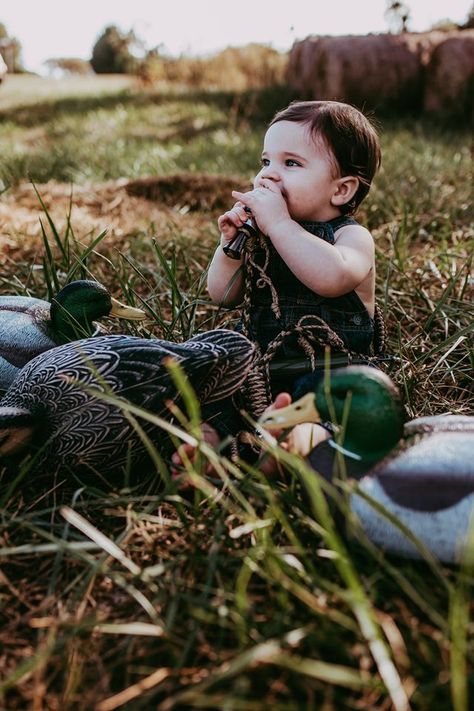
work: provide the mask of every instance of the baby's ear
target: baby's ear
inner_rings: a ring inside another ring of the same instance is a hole
[[[346,204],[352,200],[358,189],[359,185],[359,178],[352,176],[346,176],[339,178],[336,182],[336,188],[331,200],[331,205],[339,207]]]

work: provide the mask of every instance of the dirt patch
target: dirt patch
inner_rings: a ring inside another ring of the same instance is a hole
[[[76,237],[80,239],[97,236],[100,231],[106,229],[108,233],[107,242],[121,243],[127,237],[150,231],[151,225],[154,233],[168,240],[174,235],[190,233],[190,237],[203,230],[214,231],[216,216],[232,204],[231,190],[250,187],[242,178],[195,174],[180,174],[166,177],[152,177],[131,181],[125,180],[71,187],[67,184],[52,181],[35,186],[59,233],[63,234],[67,226],[68,214]],[[32,184],[19,185],[0,196],[0,251],[5,254],[37,245],[41,232],[41,221],[47,228],[47,218]]]
[[[216,211],[228,209],[232,202],[232,190],[247,190],[251,188],[250,183],[237,176],[214,175],[204,174],[178,174],[170,176],[150,177],[127,182],[125,189],[129,195],[142,197],[181,210],[200,211],[207,210]]]

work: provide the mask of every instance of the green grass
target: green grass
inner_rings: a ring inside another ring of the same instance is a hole
[[[86,79],[82,95],[67,95],[58,82],[57,94],[51,93],[35,103],[13,103],[18,91],[5,85],[3,102],[0,95],[0,148],[2,155],[0,177],[7,186],[29,177],[38,183],[53,179],[80,183],[159,173],[166,174],[178,171],[237,172],[251,173],[257,164],[260,148],[260,136],[249,126],[247,118],[255,101],[251,94],[241,99],[229,94],[217,93],[208,95],[168,90],[166,94],[124,87],[119,83],[108,88],[99,84],[95,94],[90,94],[91,79]],[[22,78],[10,79],[17,84]],[[270,113],[278,106],[271,105]]]
[[[288,475],[282,480],[265,480],[258,471],[243,472],[200,442],[201,462],[211,458],[219,470],[213,482],[200,477],[200,465],[187,467],[197,486],[191,493],[180,491],[166,470],[133,488],[99,482],[93,486],[56,480],[38,484],[0,474],[0,620],[0,706],[12,709],[242,709],[403,709],[408,695],[411,709],[468,711],[473,700],[472,560],[460,568],[392,558],[372,546],[349,511],[344,487],[326,487],[294,457],[286,457]],[[378,262],[377,292],[390,326],[389,350],[401,356],[402,364],[392,375],[403,392],[410,416],[446,412],[472,413],[472,223],[469,213],[469,135],[417,120],[383,120],[384,167],[361,214],[376,238]],[[98,90],[57,87],[58,96],[7,98],[0,87],[2,179],[12,185],[30,175],[38,182],[50,179],[84,181],[191,170],[251,175],[257,162],[263,121],[241,97],[149,93],[102,83]],[[150,322],[133,328],[133,333],[183,340],[200,330],[229,321],[235,314],[219,314],[204,294],[205,272],[216,237],[213,215],[170,224],[167,234],[157,235],[155,228],[130,235],[126,249],[118,249],[97,231],[86,238],[76,233],[73,218],[62,231],[43,210],[44,238],[33,259],[29,250],[4,264],[0,273],[1,291],[47,297],[69,279],[90,274],[109,285],[124,301],[147,308]],[[197,435],[192,425],[196,403],[190,398],[190,423],[183,419],[181,438]],[[341,516],[347,522],[345,534],[336,523]]]

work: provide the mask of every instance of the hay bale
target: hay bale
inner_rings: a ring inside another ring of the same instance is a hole
[[[318,54],[318,49],[317,44],[321,38],[315,36],[311,36],[303,40],[295,42],[289,52],[287,70],[287,81],[292,89],[299,93],[300,98],[316,98],[312,93],[314,83],[315,67]]]
[[[474,30],[463,30],[447,38],[434,49],[426,69],[426,79],[424,97],[424,110],[430,113],[447,114],[468,118],[474,110]]]
[[[315,99],[344,101],[363,108],[421,109],[424,78],[424,66],[428,61],[434,47],[447,36],[441,32],[396,35],[384,34],[361,36],[310,37],[294,44],[290,52],[287,77],[289,85],[303,96]]]
[[[178,210],[193,211],[207,211],[228,210],[234,201],[232,197],[232,190],[251,190],[251,185],[237,176],[201,174],[197,173],[181,173],[168,176],[155,176],[129,181],[125,184],[125,190],[129,195],[148,199]]]

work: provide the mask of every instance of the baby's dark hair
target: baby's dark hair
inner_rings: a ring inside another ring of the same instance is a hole
[[[359,186],[353,198],[340,208],[343,214],[353,214],[368,193],[374,176],[381,163],[381,153],[378,135],[373,125],[363,113],[349,104],[333,101],[294,101],[286,108],[276,113],[269,125],[282,121],[298,122],[308,126],[311,134],[316,139],[322,139],[333,154],[340,177],[351,175],[359,178]]]

